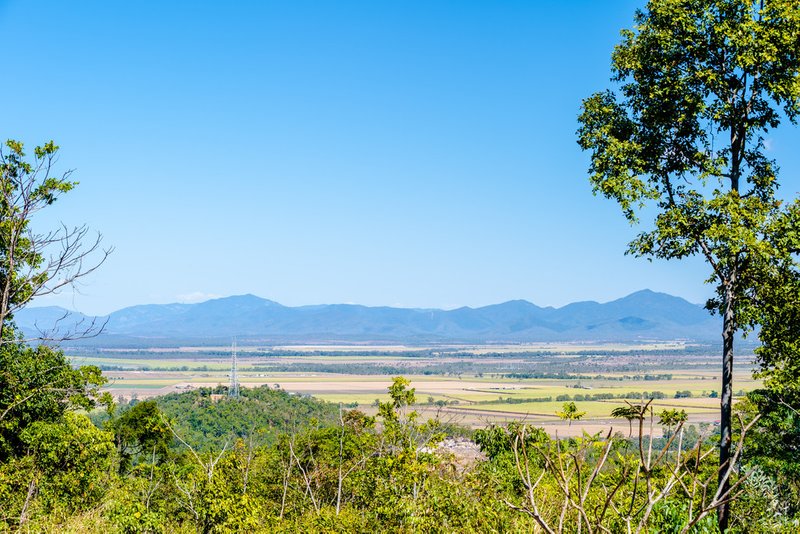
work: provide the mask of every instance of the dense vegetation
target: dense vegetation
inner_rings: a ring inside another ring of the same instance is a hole
[[[491,426],[473,435],[484,456],[466,455],[447,438],[448,428],[436,420],[421,421],[414,410],[415,394],[407,381],[397,377],[375,417],[265,387],[242,391],[242,398],[228,398],[225,389],[191,391],[149,401],[133,401],[105,416],[99,428],[75,408],[90,408],[95,403],[92,384],[80,381],[68,400],[56,392],[41,390],[30,405],[19,404],[3,418],[6,425],[19,429],[19,446],[6,448],[0,466],[0,525],[3,530],[110,532],[281,532],[312,531],[484,532],[575,531],[579,523],[585,531],[679,531],[703,532],[715,528],[716,484],[713,438],[665,410],[658,423],[670,428],[666,438],[650,439],[652,420],[648,407],[634,404],[625,416],[638,432],[557,440],[528,425]],[[797,528],[800,463],[782,443],[769,438],[770,427],[751,427],[732,476],[735,489],[732,529],[737,532],[792,532]],[[36,406],[58,398],[63,408],[36,422]],[[34,353],[9,344],[0,350],[19,361],[31,360]],[[91,370],[72,371],[58,351],[52,351],[60,372],[79,378]],[[752,420],[756,398],[743,405],[743,420]],[[780,416],[769,425],[786,423]]]

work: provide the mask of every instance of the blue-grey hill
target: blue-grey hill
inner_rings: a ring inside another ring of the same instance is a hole
[[[83,345],[153,346],[226,343],[235,336],[241,343],[269,344],[274,343],[392,342],[413,343],[486,343],[556,341],[629,342],[684,339],[703,342],[716,341],[720,322],[700,306],[670,295],[644,290],[607,303],[577,302],[560,308],[540,307],[522,299],[478,308],[464,307],[452,310],[395,308],[340,304],[290,307],[252,295],[231,296],[194,304],[143,305],[125,308],[108,315],[105,329],[100,336],[81,341]],[[14,319],[28,335],[35,335],[35,330],[49,327],[55,319],[64,315],[66,310],[54,307],[24,308]],[[86,318],[77,312],[71,312],[64,325]]]

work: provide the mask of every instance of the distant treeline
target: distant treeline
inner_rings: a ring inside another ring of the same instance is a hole
[[[614,376],[600,373],[591,375],[587,374],[573,373],[568,370],[550,371],[523,371],[511,370],[520,366],[484,364],[457,362],[427,365],[405,365],[393,363],[382,364],[378,363],[310,363],[300,363],[256,365],[249,367],[240,367],[241,372],[270,373],[283,372],[306,373],[320,373],[366,375],[399,375],[403,374],[426,375],[449,375],[502,376],[513,379],[592,380],[629,381],[635,380],[654,381],[672,380],[673,375],[669,373],[651,374],[629,374]],[[98,366],[104,371],[124,371],[134,369],[144,371],[169,372],[184,372],[189,371],[204,372],[221,370],[219,366],[211,367],[207,365],[156,366],[146,365],[118,365],[102,364]]]
[[[673,374],[641,374],[633,375],[611,376],[601,374],[591,375],[562,372],[534,372],[518,373],[516,372],[505,375],[509,378],[520,379],[549,379],[572,380],[616,380],[620,381],[627,380],[642,380],[649,381],[672,380]]]
[[[662,391],[640,391],[615,394],[609,393],[583,394],[574,394],[576,395],[563,394],[555,396],[524,398],[509,397],[503,398],[501,397],[497,400],[487,400],[475,401],[474,404],[495,404],[499,403],[514,404],[519,404],[556,401],[558,402],[575,401],[579,402],[584,401],[593,401],[623,399],[663,399],[667,397]]]

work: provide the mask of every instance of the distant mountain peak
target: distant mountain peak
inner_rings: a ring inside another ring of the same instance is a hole
[[[247,293],[248,294],[226,296],[208,300],[196,304],[219,303],[252,304],[258,304],[268,306],[279,306],[283,307],[283,305],[275,301],[260,297],[253,294]]]
[[[533,307],[537,308],[540,307],[536,305],[527,300],[523,299],[516,299],[510,300],[497,305],[504,306],[508,306],[529,307]]]
[[[676,301],[689,302],[684,299],[667,293],[654,291],[650,289],[644,289],[632,293],[617,300],[625,300],[648,299],[658,298]]]

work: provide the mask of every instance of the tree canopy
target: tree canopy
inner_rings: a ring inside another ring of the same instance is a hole
[[[618,91],[605,90],[584,100],[578,133],[580,146],[591,153],[590,180],[595,192],[617,202],[630,223],[638,223],[644,215],[654,219],[630,244],[628,252],[648,258],[677,259],[700,254],[710,266],[708,281],[716,286],[717,295],[707,306],[722,315],[723,367],[722,378],[720,464],[726,465],[731,455],[733,342],[737,330],[756,326],[759,316],[755,292],[778,266],[795,261],[792,255],[797,249],[796,232],[799,209],[796,199],[788,203],[778,197],[778,168],[764,145],[764,135],[784,122],[796,124],[800,108],[800,10],[793,0],[652,0],[636,14],[634,29],[625,29],[612,57],[612,77]],[[724,530],[727,518],[723,505],[719,525]]]

